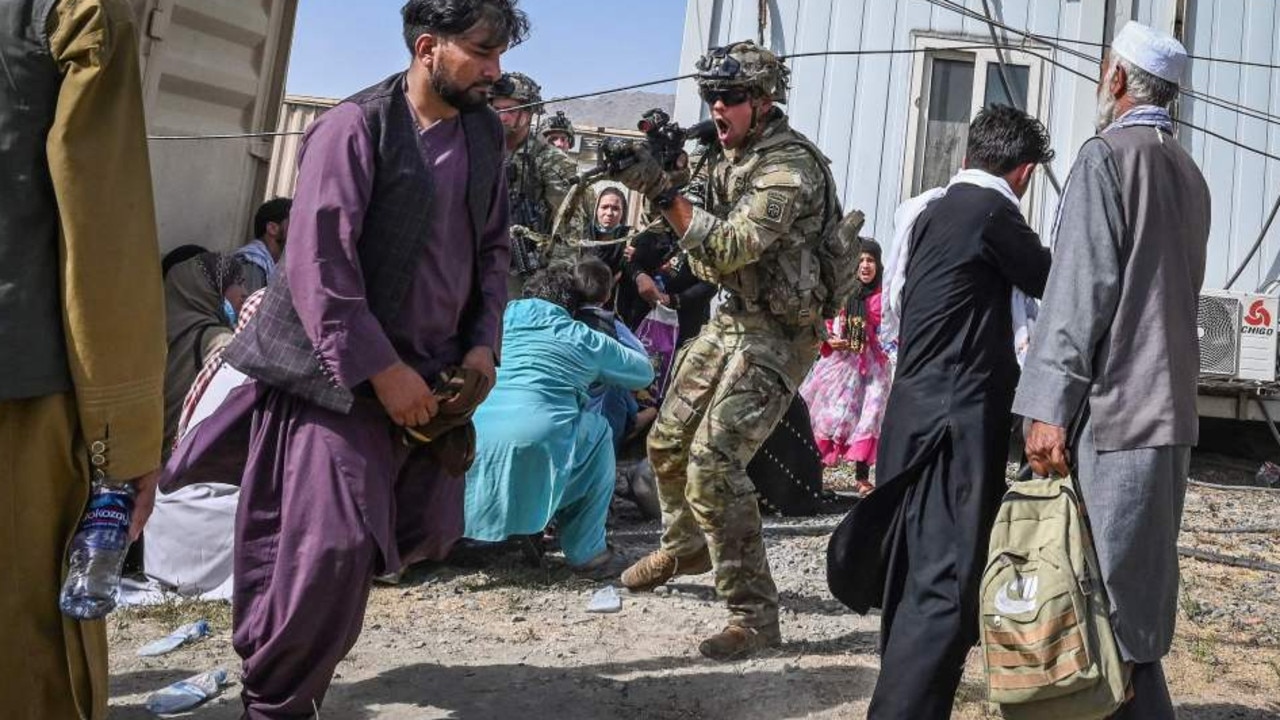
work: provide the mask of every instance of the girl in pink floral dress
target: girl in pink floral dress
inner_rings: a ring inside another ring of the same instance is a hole
[[[875,459],[881,422],[891,382],[891,371],[888,358],[876,337],[881,321],[881,247],[873,240],[863,238],[857,273],[862,287],[848,299],[845,310],[828,323],[828,340],[823,344],[820,358],[799,390],[809,407],[815,439],[824,464],[829,467],[849,462],[854,463],[859,493],[870,492],[869,470]]]

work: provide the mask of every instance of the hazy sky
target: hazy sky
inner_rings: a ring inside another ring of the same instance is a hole
[[[686,0],[521,0],[520,5],[530,17],[533,29],[529,39],[503,56],[503,69],[525,72],[541,84],[545,99],[677,76]],[[408,66],[408,54],[402,39],[399,10],[404,0],[302,0],[299,5],[287,84],[287,93],[342,98]],[[649,90],[673,92],[674,85]]]

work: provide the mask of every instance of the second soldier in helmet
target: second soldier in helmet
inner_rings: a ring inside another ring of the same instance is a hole
[[[543,120],[540,126],[540,133],[547,142],[564,152],[570,152],[575,142],[576,137],[572,123],[563,111],[557,111],[555,115],[549,116]]]
[[[511,277],[508,287],[511,300],[520,298],[525,280],[551,259],[573,256],[566,242],[586,237],[594,201],[589,192],[561,231],[564,237],[557,241],[550,238],[556,214],[571,188],[571,180],[577,175],[577,167],[573,160],[534,131],[533,119],[543,100],[540,86],[526,75],[516,72],[503,73],[490,92],[490,105],[498,111],[505,130],[509,197],[511,212],[513,251]],[[535,237],[529,238],[526,230]]]

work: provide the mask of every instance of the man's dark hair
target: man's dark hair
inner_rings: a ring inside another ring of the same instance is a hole
[[[490,32],[487,44],[497,46],[505,44],[512,48],[524,41],[528,34],[530,27],[527,15],[516,6],[517,0],[408,0],[401,10],[404,26],[404,38],[411,55],[419,37],[424,34],[433,34],[447,38],[463,35],[480,23],[484,23]]]
[[[261,239],[266,232],[268,223],[283,223],[289,216],[292,204],[292,198],[278,197],[263,203],[255,212],[253,230],[255,239]]]
[[[1024,163],[1042,164],[1051,161],[1055,154],[1050,145],[1050,137],[1045,127],[1041,122],[1022,111],[1008,105],[990,105],[979,112],[970,125],[966,153],[967,167],[982,170],[997,176],[1003,176]]]
[[[580,261],[575,268],[575,274],[584,302],[602,304],[607,302],[612,293],[613,274],[607,264],[597,258],[587,258]]]
[[[568,311],[571,315],[576,314],[583,304],[583,293],[579,287],[573,265],[565,263],[558,263],[538,272],[527,281],[522,294],[525,299],[540,299],[557,305]]]

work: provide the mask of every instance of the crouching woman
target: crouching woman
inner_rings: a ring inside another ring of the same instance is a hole
[[[602,416],[586,411],[589,387],[596,381],[638,390],[651,384],[654,374],[648,358],[573,319],[583,300],[572,267],[554,266],[533,277],[525,287],[524,298],[507,305],[503,325],[502,360],[495,389],[474,415],[477,438],[477,459],[466,477],[466,538],[494,542],[542,531],[555,518],[564,555],[573,569],[590,574],[607,574],[617,564],[605,542],[605,525],[615,481],[615,455],[609,425]]]

